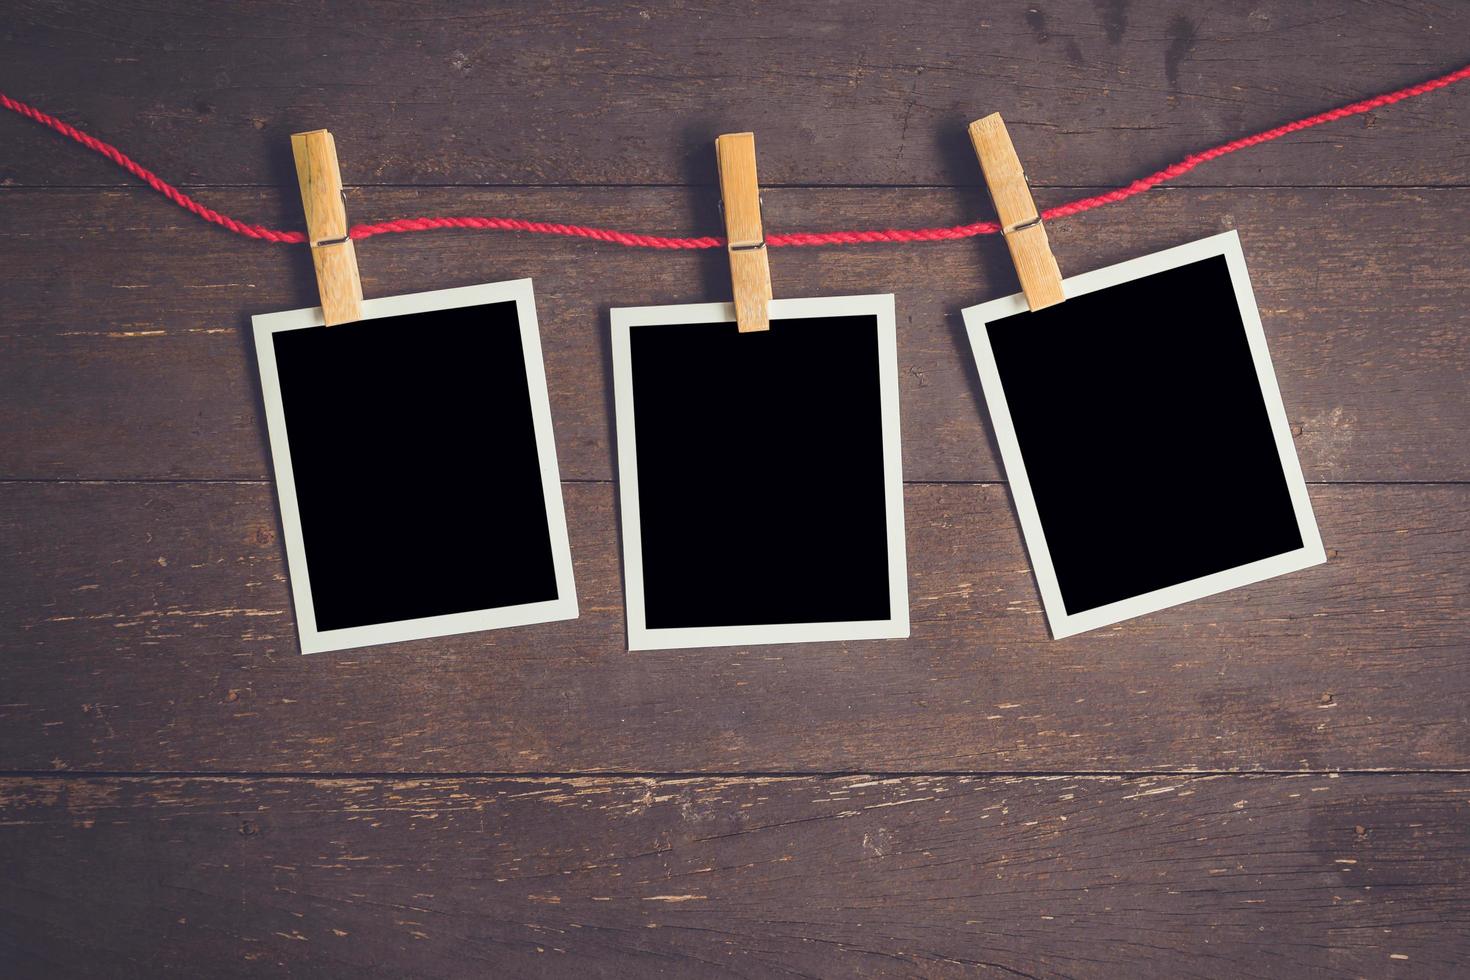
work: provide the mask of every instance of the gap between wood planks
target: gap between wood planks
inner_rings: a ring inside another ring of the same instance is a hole
[[[817,771],[792,770],[702,771],[609,770],[523,771],[340,771],[118,770],[0,770],[0,779],[54,779],[58,780],[119,779],[319,780],[423,781],[481,779],[493,780],[582,779],[685,781],[698,779],[807,780],[837,780],[865,777],[881,780],[927,778],[1009,779],[1053,779],[1086,778],[1126,780],[1163,777],[1196,779],[1219,778],[1432,776],[1455,777],[1470,775],[1470,768],[1367,768],[1359,769],[1284,769],[1238,770],[1174,769],[1146,770],[874,770],[870,769]]]

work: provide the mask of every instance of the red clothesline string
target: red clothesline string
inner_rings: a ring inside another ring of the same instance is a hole
[[[1126,186],[1044,210],[1043,219],[1052,220],[1125,200],[1164,182],[1182,176],[1202,164],[1238,150],[1264,143],[1288,134],[1414,98],[1470,78],[1470,63],[1457,70],[1430,80],[1326,111],[1204,150]],[[724,239],[716,236],[676,237],[639,234],[602,228],[508,218],[470,216],[409,218],[353,226],[348,233],[355,240],[382,234],[449,229],[503,230],[578,237],[635,247],[666,249],[697,249],[723,247]],[[305,243],[305,233],[245,223],[203,205],[112,146],[28,104],[0,93],[0,106],[47,127],[100,154],[192,214],[244,237],[279,243]],[[990,220],[948,227],[776,234],[767,236],[769,246],[810,246],[866,243],[944,241],[996,233],[1000,226]]]

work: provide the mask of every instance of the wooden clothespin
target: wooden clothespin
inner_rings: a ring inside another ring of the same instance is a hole
[[[333,137],[327,129],[292,134],[292,148],[305,212],[308,240],[311,248],[325,325],[329,326],[359,320],[362,314],[362,289],[353,241],[349,238],[342,183]]]
[[[722,135],[716,139],[717,163],[738,328],[739,332],[767,331],[770,327],[769,306],[772,294],[768,257],[764,234],[755,156],[754,135],[748,132]]]
[[[1002,232],[1017,270],[1024,295],[1032,312],[1061,302],[1065,299],[1059,267],[1050,247],[1040,214],[1036,208],[1020,162],[1000,114],[995,113],[970,123],[968,131],[981,165],[990,194],[998,213]]]

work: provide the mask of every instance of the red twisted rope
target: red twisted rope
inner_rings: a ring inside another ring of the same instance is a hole
[[[1206,149],[1126,186],[1050,208],[1041,214],[1047,220],[1070,216],[1108,204],[1120,202],[1180,176],[1211,160],[1288,134],[1414,98],[1470,78],[1470,63],[1452,72],[1418,84],[1359,101]],[[353,225],[348,234],[355,240],[382,234],[449,229],[503,230],[586,238],[628,246],[662,249],[698,249],[722,247],[725,239],[716,236],[676,237],[639,234],[594,227],[503,218],[470,216],[409,218],[377,223]],[[303,243],[307,240],[301,231],[281,230],[244,223],[204,206],[112,146],[32,106],[0,93],[0,106],[54,130],[110,160],[177,205],[211,223],[245,237],[279,243]],[[766,240],[772,247],[907,242],[946,241],[999,232],[999,225],[991,220],[949,227],[772,234]]]
[[[139,179],[177,205],[205,220],[247,237],[285,243],[304,243],[306,239],[303,232],[274,230],[262,226],[245,224],[202,205],[130,158],[112,145],[90,136],[67,123],[0,92],[0,106],[50,128],[101,155]]]

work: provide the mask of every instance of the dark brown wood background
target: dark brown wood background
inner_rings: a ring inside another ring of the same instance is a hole
[[[1142,198],[1051,226],[1062,269],[1075,273],[1232,227],[1240,230],[1329,563],[1063,642],[1049,639],[961,330],[958,309],[1017,288],[1000,241],[773,252],[777,295],[897,292],[913,635],[909,641],[636,653],[625,651],[609,412],[608,307],[727,297],[724,258],[476,232],[379,238],[358,247],[369,296],[534,276],[582,610],[578,621],[302,658],[297,651],[247,324],[250,314],[315,303],[305,250],[253,243],[200,224],[93,157],[18,118],[0,118],[0,610],[0,972],[9,975],[544,975],[1449,976],[1470,964],[1470,399],[1470,84],[1224,158]],[[1470,6],[1424,2],[1331,2],[741,3],[96,3],[8,1],[0,12],[0,89],[83,125],[231,215],[299,227],[287,134],[324,126],[336,132],[354,221],[440,213],[515,215],[678,234],[718,231],[712,137],[755,128],[770,230],[922,225],[990,216],[963,124],[1002,110],[1044,206],[1129,180],[1209,144],[1446,71],[1470,58]]]

